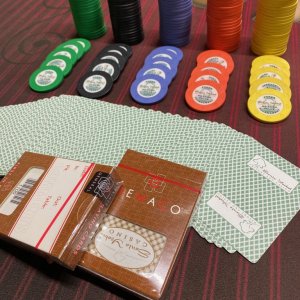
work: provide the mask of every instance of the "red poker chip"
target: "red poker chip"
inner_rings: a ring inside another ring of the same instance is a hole
[[[207,47],[210,49],[217,49],[226,51],[231,52],[237,49],[240,43],[240,38],[242,22],[243,0],[233,0],[229,1],[219,0],[211,0],[207,2]]]
[[[203,80],[195,83],[188,87],[185,94],[185,99],[188,106],[197,111],[202,112],[210,112],[216,110],[222,106],[225,102],[226,97],[224,89],[221,85],[215,82],[211,81],[207,81]]]
[[[197,63],[198,65],[202,63],[206,64],[207,63],[214,63],[219,64],[226,69],[227,73],[231,74],[234,68],[234,63],[232,57],[227,53],[223,51],[219,50],[209,50],[207,51],[201,52],[197,57]]]
[[[216,72],[225,76],[229,76],[229,74],[227,70],[221,65],[216,63],[206,63],[200,62],[202,63],[198,63],[196,68],[199,70],[205,71],[207,70]]]
[[[227,86],[228,79],[228,75],[221,74],[211,70],[201,70],[196,68],[192,73],[188,83],[188,86],[190,86],[197,82],[206,80],[213,81],[219,84],[224,87],[224,90],[226,90]]]

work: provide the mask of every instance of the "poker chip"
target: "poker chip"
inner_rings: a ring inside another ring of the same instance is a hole
[[[200,71],[211,71],[217,73],[222,74],[226,73],[227,75],[226,69],[220,65],[215,63],[207,63],[205,64],[202,62],[197,65],[197,68],[194,69],[193,72],[195,71],[195,72],[199,70]]]
[[[62,82],[64,77],[69,75],[77,61],[88,51],[90,50],[91,46],[90,42],[85,39],[81,38],[78,38],[66,41],[56,47],[53,51],[49,53],[45,60],[42,63],[40,68],[34,72],[32,74],[29,81],[29,84],[32,90],[39,92],[45,92],[50,91],[54,89],[59,86]],[[35,84],[33,77],[35,77],[38,76]],[[44,71],[40,74],[40,70]],[[54,67],[54,69],[50,68]],[[45,83],[49,82],[49,84]]]
[[[113,31],[114,39],[116,43],[123,43],[127,45],[134,45],[140,43],[144,39],[144,35],[142,23],[142,17],[141,10],[140,1],[136,0],[129,0],[125,1],[115,0],[108,1],[111,22]]]
[[[186,103],[193,109],[200,112],[208,112],[216,110],[222,106],[225,102],[226,97],[224,89],[221,85],[213,81],[207,81],[203,80],[195,83],[189,86],[190,87],[186,90],[185,97]]]
[[[172,70],[172,64],[171,66],[170,62],[168,62],[160,58],[156,59],[151,60],[151,63],[157,65],[162,65],[169,69],[171,72]],[[175,75],[176,74],[176,70],[174,70]]]
[[[210,50],[199,53],[197,57],[197,65],[192,72],[188,82],[188,87],[185,94],[186,103],[193,109],[200,112],[208,112],[213,111],[221,107],[225,103],[227,85],[230,75],[233,71],[234,67],[234,63],[231,56],[226,52],[218,50]]]
[[[149,105],[157,103],[163,100],[167,93],[168,88],[164,81],[161,77],[157,75],[149,74],[150,75],[145,75],[141,77],[136,78],[132,84],[130,90],[131,95],[134,100],[135,101],[140,104],[144,104]]]
[[[116,53],[121,56],[125,58],[123,59],[127,60],[128,57],[127,50],[124,49],[124,48],[117,46],[114,44],[112,45],[110,45],[106,47],[100,52],[101,54],[106,52],[109,53]]]
[[[64,77],[63,72],[59,67],[55,66],[42,66],[37,70],[33,72],[29,79],[29,85],[31,89],[37,92],[47,92],[53,90],[59,86],[63,81]]]
[[[85,97],[94,99],[102,97],[109,93],[112,87],[114,82],[118,79],[130,56],[132,55],[132,51],[131,47],[125,44],[111,44],[102,49],[95,58],[92,63],[89,67],[89,71],[80,79],[78,83],[77,90],[79,94]]]
[[[151,74],[160,76],[161,78],[165,80],[167,85],[169,85],[171,82],[173,78],[173,76],[171,72],[168,68],[163,65],[156,65],[150,64],[148,65],[144,65],[144,67],[137,73],[136,78],[138,78]]]
[[[251,97],[254,94],[258,91],[266,89],[272,89],[282,93],[289,99],[291,99],[291,89],[282,81],[278,79],[274,78],[266,77],[268,78],[262,78],[255,81],[254,81],[251,86],[250,84],[249,93]]]
[[[207,47],[210,49],[215,49],[222,50],[227,52],[231,52],[236,50],[240,43],[241,30],[242,26],[242,22],[243,0],[235,0],[227,1],[215,0],[211,0],[207,2]]]
[[[77,61],[77,55],[75,51],[73,49],[69,48],[65,48],[58,46],[60,47],[58,47],[48,55],[46,59],[50,58],[51,57],[60,56],[64,56],[70,59],[72,63],[72,65],[75,65]]]
[[[153,58],[160,57],[164,57],[171,56],[171,58],[179,62],[183,59],[183,53],[179,48],[171,46],[161,46],[157,48],[151,51],[152,52],[148,55],[147,59],[152,57]],[[167,56],[165,55],[163,54],[167,54]]]
[[[187,45],[190,41],[190,37],[192,18],[192,0],[188,0],[184,1],[180,0],[158,0],[159,7],[160,25],[159,29],[160,33],[160,43],[163,45],[170,45],[180,47]]]
[[[281,71],[286,73],[289,74],[290,72],[290,66],[288,62],[284,59],[280,57],[272,55],[265,55],[255,58],[252,62],[252,70],[253,70],[265,67],[270,67],[281,70]]]
[[[104,21],[102,9],[101,5],[99,0],[87,0],[83,1],[73,0],[69,0],[70,5],[76,29],[79,37],[85,38],[90,40],[98,38],[102,36],[106,33],[106,27]]]
[[[127,59],[132,56],[132,50],[130,46],[122,43],[115,43],[114,45],[117,47],[122,49],[126,51],[126,53]]]
[[[113,85],[112,77],[107,73],[102,71],[92,71],[94,72],[89,72],[84,75],[79,81],[77,86],[77,90],[80,95],[85,97],[94,99],[96,98],[100,98],[107,94],[111,89]]]
[[[159,57],[155,58],[146,58],[146,62],[145,63],[149,65],[163,66],[169,69],[171,77],[172,75],[172,79],[176,76],[177,72],[178,64],[179,63],[178,61],[174,61],[166,57]]]
[[[275,78],[280,80],[284,82],[287,86],[290,86],[290,80],[289,75],[288,75],[280,70],[270,67],[264,67],[262,68],[256,69],[251,73],[250,80],[250,86],[255,81],[262,78],[267,78],[267,77],[271,78]]]
[[[169,46],[154,48],[145,59],[144,64],[141,70],[137,73],[135,81],[132,83],[130,91],[132,98],[137,102],[141,104],[154,104],[161,101],[165,96],[168,90],[168,88],[177,73],[178,66],[183,57],[183,54],[181,50],[175,47]],[[151,97],[146,97],[148,92]]]
[[[250,73],[251,74],[249,82],[250,82],[249,93],[250,96],[247,103],[249,113],[257,120],[268,123],[277,123],[287,118],[291,112],[292,107],[291,102],[290,75],[290,67],[287,61],[276,56],[270,55],[266,55],[255,58],[252,62],[252,67]]]
[[[284,94],[275,90],[271,89],[264,89],[257,92],[250,97],[247,103],[248,110],[251,115],[256,119],[263,122],[268,123],[276,123],[285,120],[290,114],[292,109],[292,105],[290,101],[286,98]]]
[[[59,67],[62,71],[64,76],[68,76],[71,71],[73,67],[73,65],[71,59],[70,59],[65,56],[61,56],[57,55],[58,56],[53,56],[47,57],[47,58],[43,63],[42,65],[49,66],[55,66]]]
[[[94,62],[91,66],[90,71],[94,72],[97,71],[102,71],[108,73],[112,78],[113,82],[117,80],[121,72],[119,65],[119,64],[112,60],[106,59],[95,60]]]
[[[206,64],[207,63],[215,63],[220,65],[226,69],[227,73],[231,74],[234,68],[234,63],[232,57],[227,53],[223,51],[217,50],[209,50],[207,51],[201,52],[197,57],[197,62],[198,64],[202,63]]]
[[[86,53],[91,49],[91,44],[89,40],[82,38],[77,38],[69,40],[69,42],[73,42],[75,41],[79,43],[83,46],[83,50],[85,54]]]
[[[59,45],[58,47],[64,49],[71,49],[75,51],[77,59],[77,61],[80,60],[85,53],[84,48],[80,42],[73,40],[74,41],[69,40],[71,41],[67,41]]]
[[[213,63],[209,63],[203,64],[205,63],[199,63],[193,70],[190,77],[194,77],[198,75],[198,73],[204,72],[208,74],[212,73],[214,74],[221,75],[227,83],[229,79],[229,74],[224,67],[218,64]]]
[[[145,62],[148,63],[154,59],[166,58],[171,61],[173,60],[173,57],[171,53],[160,52],[158,53],[154,53],[148,56]]]
[[[228,80],[228,76],[223,76],[223,75],[216,72],[207,70],[208,71],[200,71],[199,69],[195,69],[193,75],[192,74],[189,80],[188,85],[189,86],[197,82],[202,80],[209,81],[213,81],[219,84],[225,88],[226,90]]]
[[[254,53],[258,55],[275,55],[280,56],[285,53],[294,19],[298,0],[275,1],[269,0],[259,0],[257,4],[256,16],[255,20],[253,33],[251,43],[251,48]]]
[[[97,58],[101,60],[111,60],[115,62],[119,65],[120,70],[122,71],[124,67],[127,60],[125,57],[118,53],[117,52],[101,51]]]

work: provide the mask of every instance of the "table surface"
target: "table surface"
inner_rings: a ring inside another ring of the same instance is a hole
[[[249,262],[237,253],[231,254],[208,243],[191,229],[184,247],[175,268],[174,273],[163,299],[300,299],[300,233],[300,216],[299,212],[256,265]],[[191,40],[190,44],[183,48],[184,58],[179,67],[177,76],[171,85],[167,96],[164,101],[149,108],[182,115],[195,119],[205,119],[226,124],[253,137],[294,164],[300,167],[300,130],[299,123],[300,101],[300,85],[297,84],[300,77],[300,56],[298,51],[300,44],[300,24],[294,24],[287,52],[283,57],[287,59],[291,65],[292,97],[293,110],[291,116],[284,122],[277,124],[263,124],[251,118],[247,113],[248,85],[250,66],[254,56],[250,51],[250,39],[255,9],[255,1],[247,1],[244,8],[242,37],[239,49],[232,54],[235,64],[235,69],[229,80],[226,103],[222,108],[215,112],[205,114],[191,111],[184,102],[184,94],[189,76],[196,63],[196,55],[205,49],[206,31],[206,21],[205,10],[194,7]],[[30,102],[41,98],[64,94],[76,94],[77,81],[85,72],[96,54],[108,43],[113,42],[107,2],[102,1],[108,31],[105,36],[92,42],[92,49],[77,65],[61,87],[50,93],[38,94],[31,91],[28,86],[28,77],[40,64],[48,53],[59,43],[76,35],[67,0],[2,0],[0,4],[0,106]],[[41,258],[1,241],[0,246],[0,299],[135,299],[132,295],[104,281],[79,270],[71,272],[55,264],[50,265]],[[113,91],[102,100],[126,105],[139,107],[130,97],[129,88],[138,70],[142,67],[144,59],[151,50],[159,44],[159,23],[157,1],[142,0],[143,19],[145,39],[142,43],[133,47],[133,55],[118,81],[114,84]]]

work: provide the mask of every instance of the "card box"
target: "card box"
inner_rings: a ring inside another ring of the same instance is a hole
[[[159,299],[162,295],[172,270],[180,249],[183,245],[193,212],[197,203],[202,187],[206,177],[206,173],[148,155],[128,150],[119,164],[116,170],[123,183],[123,185],[109,209],[104,220],[97,229],[79,265],[84,269],[136,293],[145,298],[154,299]]]
[[[60,158],[33,153],[26,152],[0,183],[0,236],[29,249],[37,252],[72,269],[75,268],[82,255],[82,250],[89,241],[96,225],[100,221],[118,189],[120,182],[116,182],[116,177],[112,167]]]

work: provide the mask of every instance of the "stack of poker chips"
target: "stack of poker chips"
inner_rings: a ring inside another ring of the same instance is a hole
[[[178,66],[183,57],[183,53],[179,48],[171,46],[163,46],[153,50],[146,58],[143,68],[137,73],[135,81],[132,83],[130,91],[132,97],[136,102],[140,104],[149,105],[157,103],[163,100],[166,95],[168,91],[169,86],[176,75]]]
[[[29,81],[29,85],[31,89],[37,92],[47,92],[55,89],[64,81],[64,77],[68,76],[77,62],[82,58],[85,53],[89,51],[91,47],[91,43],[87,40],[82,38],[75,39],[69,40],[61,44],[52,51],[46,58],[42,63],[40,67],[31,75]]]
[[[77,90],[80,95],[85,97],[94,99],[102,97],[109,93],[113,86],[113,82],[117,80],[120,74],[123,70],[128,60],[132,54],[132,50],[131,47],[125,44],[113,44],[109,45],[100,51],[90,66],[88,71],[79,81],[77,86]]]
[[[160,41],[162,45],[172,45],[177,47],[181,47],[187,45],[190,40],[190,36],[192,17],[192,0],[159,0],[160,27]]]
[[[287,46],[296,10],[298,0],[287,0],[283,1],[265,0],[259,0],[258,3],[254,28],[251,45],[251,48],[254,53],[258,55],[277,55],[279,56],[285,53]]]
[[[185,94],[186,103],[193,109],[200,112],[208,112],[213,111],[221,107],[225,102],[227,85],[229,78],[229,76],[232,72],[234,68],[234,63],[230,55],[224,51],[216,50],[209,50],[201,53],[197,56],[197,65],[194,69],[188,82],[188,88]]]
[[[277,123],[287,118],[291,112],[292,107],[291,100],[290,77],[290,67],[287,61],[277,56],[269,55],[261,56],[253,60],[252,64],[250,80],[249,97],[247,104],[249,113],[257,120],[267,123]]]
[[[242,27],[242,20],[243,0],[207,0],[207,45],[209,49],[217,49],[229,52],[235,51],[239,47],[241,31]]]
[[[144,34],[143,30],[141,8],[139,0],[129,0],[125,1],[119,0],[109,0],[108,2],[114,38],[116,43],[124,43],[130,45],[134,45],[140,43],[144,38]]]
[[[79,36],[88,39],[94,39],[98,38],[102,36],[106,33],[106,27],[104,21],[102,9],[99,0],[69,0],[70,5],[73,17],[77,32]]]

